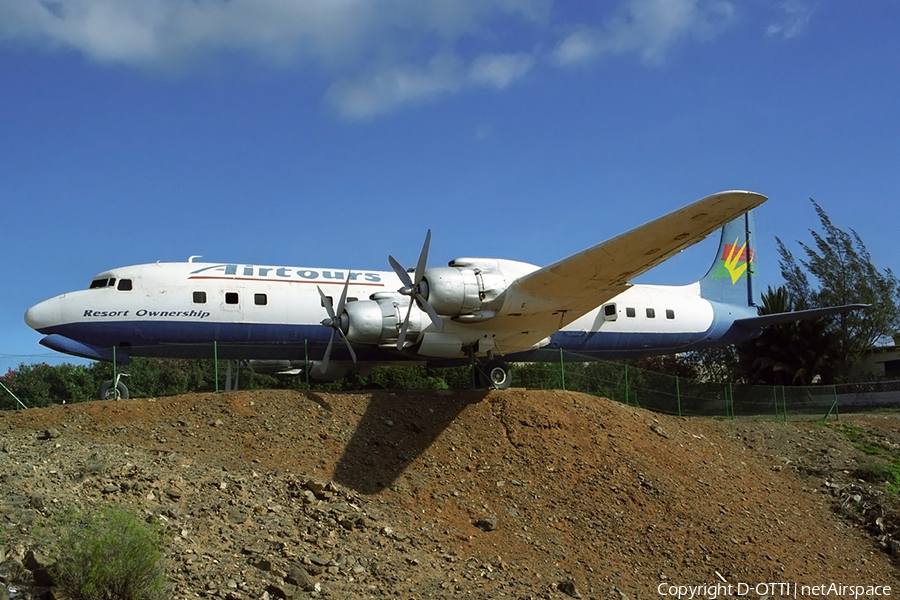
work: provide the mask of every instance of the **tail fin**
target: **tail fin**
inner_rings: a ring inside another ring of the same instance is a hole
[[[750,211],[723,226],[717,257],[707,274],[700,280],[701,296],[706,299],[722,303],[743,306],[754,306],[754,290],[756,262],[753,213]]]

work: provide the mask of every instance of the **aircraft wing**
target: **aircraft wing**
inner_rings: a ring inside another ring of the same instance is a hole
[[[537,325],[536,329],[550,327],[555,331],[602,304],[630,287],[629,281],[716,231],[723,225],[764,202],[768,198],[758,193],[743,191],[727,191],[712,195],[611,239],[563,259],[518,279],[507,290],[507,301],[504,306],[505,315],[513,317],[532,317],[527,320]],[[528,335],[515,337],[534,338],[535,331]]]

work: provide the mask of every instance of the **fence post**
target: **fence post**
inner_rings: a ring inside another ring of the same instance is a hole
[[[0,381],[0,386],[12,397],[13,397],[18,405],[19,406],[24,409],[29,408],[23,403],[19,399],[8,387],[4,385],[2,381]]]
[[[562,390],[564,391],[566,390],[565,379],[565,372],[564,361],[563,350],[561,347],[559,350],[560,365],[561,385]]]
[[[215,388],[215,392],[219,392],[219,386],[218,379],[219,375],[218,362],[217,345],[217,341],[214,340],[213,344],[214,354],[214,366]]]
[[[836,391],[836,384],[833,384],[833,388],[834,404],[836,421],[837,420],[839,421],[840,417],[839,416],[839,412],[838,399]]]
[[[733,421],[735,418],[735,408],[733,392],[733,383],[729,382],[728,387],[728,394],[730,401],[730,416]]]
[[[776,386],[772,386],[774,402],[775,416],[776,420],[778,417],[778,399],[777,392],[778,388]]]
[[[782,394],[782,399],[783,405],[782,403],[783,412],[782,417],[783,415],[783,422],[787,423],[787,409],[786,390],[784,385],[781,386]]]
[[[676,374],[676,390],[677,408],[678,416],[681,417],[682,415],[681,407],[680,388],[680,378]]]
[[[629,379],[628,364],[625,364],[625,397],[626,405],[630,405],[630,398]]]
[[[833,391],[833,402],[828,411],[822,421],[827,421],[832,412],[834,411],[837,420],[839,420],[838,407],[838,401],[836,391],[836,385],[834,384],[832,385]]]
[[[309,369],[308,346],[308,339],[304,338],[304,363],[305,361],[304,369],[305,381],[307,390],[311,389],[310,388]]]

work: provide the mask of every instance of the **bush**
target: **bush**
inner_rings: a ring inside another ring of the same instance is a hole
[[[17,370],[11,370],[0,378],[8,389],[27,405],[33,407],[43,407],[60,401],[85,400],[93,398],[100,381],[89,366],[66,364],[53,366],[43,363],[31,365],[20,365]],[[7,401],[4,397],[5,402],[0,403],[1,408],[14,408],[11,398]]]
[[[58,516],[54,527],[59,550],[51,570],[56,584],[73,600],[155,600],[167,597],[168,591],[162,563],[159,534],[141,523],[133,512],[114,506],[106,506],[93,513],[78,513],[71,511]]]

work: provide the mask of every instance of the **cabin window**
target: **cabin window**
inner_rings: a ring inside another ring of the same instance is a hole
[[[335,306],[334,302],[333,297],[329,296],[325,296],[324,298],[320,298],[320,303],[322,307],[323,307],[327,306],[325,300],[327,299],[329,305],[333,307]]]
[[[117,288],[120,291],[132,291],[133,287],[132,279],[123,279],[119,281]]]
[[[346,297],[345,304],[358,301],[359,299],[356,297]],[[326,296],[332,307],[336,309],[337,307],[333,297],[329,296]],[[323,308],[325,305],[325,301],[320,298],[320,303]]]
[[[254,301],[255,305],[263,306],[267,305],[267,295],[263,293],[256,293],[254,296]]]
[[[207,301],[207,295],[205,291],[194,291],[192,299],[194,304],[205,304]]]
[[[626,316],[630,318],[634,318],[636,316],[636,312],[635,308],[631,307],[627,307],[626,310]]]
[[[239,294],[236,292],[225,292],[225,303],[231,305],[235,305],[239,304]]]
[[[646,311],[646,317],[650,319],[652,319],[656,317],[654,308],[647,308]]]
[[[675,314],[674,310],[670,309],[666,309],[666,318],[671,320],[675,318]]]
[[[604,320],[609,321],[615,321],[617,317],[616,303],[611,303],[603,306],[602,309]]]

